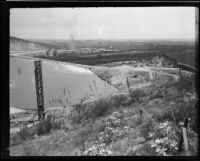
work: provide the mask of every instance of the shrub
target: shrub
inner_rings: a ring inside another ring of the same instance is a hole
[[[25,126],[18,132],[18,135],[23,139],[21,140],[25,140],[33,137],[34,135],[34,133],[29,127]]]
[[[154,148],[157,155],[164,155],[162,156],[170,155],[174,155],[177,153],[178,147],[178,143],[179,129],[171,122],[165,121],[167,122],[160,123],[155,126],[153,131],[151,132],[149,132],[149,138],[153,139],[152,140],[150,143],[151,147]]]
[[[48,134],[51,130],[63,129],[65,128],[66,129],[68,127],[65,127],[65,119],[61,112],[57,112],[59,113],[52,113],[48,114],[46,119],[45,120],[40,122],[34,126],[29,128],[30,127],[24,126],[24,127],[20,129],[20,131],[15,134],[10,140],[11,140],[11,145],[15,145],[19,144],[28,139],[33,139],[35,134],[40,135]]]
[[[168,102],[163,105],[158,106],[151,109],[152,117],[156,119],[155,120],[159,122],[170,121],[176,123],[174,124],[178,124],[180,122],[184,121],[185,118],[190,118],[190,123],[193,130],[197,131],[196,121],[197,119],[197,110],[196,106],[197,100],[196,95],[189,92],[185,92],[182,94],[183,95],[176,98],[168,100]]]
[[[111,104],[109,100],[101,99],[95,102],[95,106],[92,112],[92,113],[94,117],[94,119],[99,117],[105,115],[109,108],[110,108]]]
[[[23,154],[21,155],[26,156],[36,156],[40,155],[38,150],[32,142],[28,141],[29,142],[25,142],[22,146],[23,150]]]
[[[22,143],[23,141],[21,137],[17,134],[16,134],[10,138],[10,146],[14,146]]]
[[[112,154],[112,151],[111,151],[107,149],[106,148],[105,144],[95,144],[97,145],[92,145],[89,149],[84,152],[84,155],[89,156],[106,156]]]
[[[24,141],[28,139],[33,139],[35,135],[42,135],[47,134],[52,130],[62,129],[66,129],[70,128],[65,126],[67,126],[65,122],[66,122],[65,117],[61,112],[57,113],[52,113],[48,114],[46,119],[45,120],[40,122],[34,126],[29,128],[30,127],[24,126],[24,127],[20,129],[20,131],[15,134],[10,139],[10,144],[11,146],[20,144]]]
[[[89,139],[89,135],[90,136],[93,134],[94,130],[92,125],[87,125],[89,126],[86,126],[78,130],[73,137],[74,143],[75,146],[80,148],[81,146],[81,150],[84,151],[85,151],[85,141]]]
[[[187,92],[188,93],[184,93],[183,97],[177,99],[169,105],[169,109],[172,111],[173,111],[175,117],[176,123],[182,122],[184,119],[185,118],[190,118],[190,120],[191,128],[196,131],[197,131],[197,114],[197,110],[196,105],[197,99],[195,95],[191,93]]]
[[[99,98],[99,99],[96,100],[85,104],[79,104],[75,106],[75,107],[71,112],[70,118],[73,123],[75,123],[79,124],[85,120],[86,121],[90,121],[90,120],[94,121],[98,118],[106,115],[110,113],[114,108],[118,108],[123,100],[125,99],[125,96],[121,95],[118,96],[116,95],[117,96]]]
[[[177,82],[173,82],[166,85],[164,86],[167,88],[168,88],[172,87],[177,89],[180,95],[181,94],[187,92],[192,92],[195,82],[195,80],[194,76],[191,77],[193,78],[185,77],[181,79]]]
[[[147,141],[146,143],[144,143],[142,147],[138,150],[137,149],[137,153],[135,153],[139,156],[156,156],[157,155],[155,151]]]
[[[146,117],[145,119],[144,117],[142,124],[140,126],[141,131],[142,135],[144,138],[148,138],[148,133],[153,129],[154,125],[155,122],[150,118]]]
[[[11,142],[10,141],[11,146],[20,144],[24,141],[28,139],[32,139],[35,134],[33,129],[28,127],[26,125],[22,127],[19,132],[17,132],[13,137],[12,136],[10,140]]]
[[[62,129],[64,126],[64,121],[65,121],[63,117],[62,119],[62,114],[60,113],[56,113],[52,114],[48,114],[46,119],[44,121],[40,122],[36,125],[36,130],[38,135],[41,135],[46,134],[50,132],[52,130]]]
[[[146,94],[143,90],[139,89],[137,89],[130,92],[131,103],[142,103],[143,100],[146,95]]]
[[[170,121],[174,121],[173,114],[174,114],[173,111],[168,108],[163,108],[165,109],[161,108],[154,108],[153,110],[152,108],[153,115],[152,113],[152,118],[156,118],[154,119],[159,122],[168,121],[166,120]]]
[[[53,119],[53,115],[47,115],[47,119],[43,121],[38,123],[36,126],[36,130],[38,135],[41,135],[46,134],[50,132],[53,126],[52,127],[53,122],[52,124],[53,120],[51,119]]]
[[[106,146],[110,144],[111,142],[116,141],[121,138],[123,138],[127,132],[127,131],[129,127],[124,128],[124,129],[120,127],[121,119],[124,117],[123,113],[115,112],[112,113],[112,114],[106,117],[103,121],[104,127],[106,127],[97,133],[96,138],[95,144],[94,144],[88,149],[83,153],[86,155],[109,155],[113,153],[106,147]]]
[[[120,107],[120,105],[129,105],[131,102],[130,98],[128,94],[118,94],[120,95],[115,95],[110,98],[110,102],[112,106],[116,108]]]
[[[198,143],[199,145],[198,141],[199,142],[197,134],[192,130],[190,129],[187,130],[188,134],[187,132],[188,136],[188,140],[189,148],[189,154],[193,156],[197,155],[198,153],[198,147],[199,147]]]

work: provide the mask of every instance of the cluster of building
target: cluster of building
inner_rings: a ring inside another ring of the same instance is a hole
[[[52,49],[48,49],[45,53],[41,54],[44,55],[47,57],[54,57],[60,54],[73,54],[71,55],[78,54],[76,55],[83,54],[94,54],[110,52],[115,52],[119,50],[110,49],[100,48],[81,48],[79,49],[63,50]]]
[[[113,52],[118,50],[109,49],[101,48],[83,48],[79,49],[71,50],[73,52],[79,54],[94,54],[104,52]]]
[[[49,49],[45,52],[45,56],[49,57],[53,57],[52,56],[54,57],[57,56],[57,49]]]

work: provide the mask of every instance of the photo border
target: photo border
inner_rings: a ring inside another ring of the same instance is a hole
[[[1,82],[2,80],[1,87],[1,100],[2,98],[1,105],[2,110],[1,115],[1,157],[5,158],[14,159],[68,159],[68,157],[43,157],[44,156],[38,157],[19,157],[9,156],[9,131],[10,127],[9,114],[9,55],[9,10],[13,8],[43,8],[66,7],[70,8],[73,7],[196,7],[198,10],[196,26],[196,49],[197,53],[196,64],[196,69],[198,69],[198,73],[196,79],[196,89],[199,94],[199,47],[199,2],[194,1],[190,2],[178,1],[174,2],[164,1],[166,2],[154,1],[155,2],[149,1],[136,2],[130,1],[121,1],[117,0],[113,1],[98,1],[93,2],[89,1],[58,1],[60,2],[47,1],[37,2],[39,1],[13,2],[14,1],[1,2],[1,45],[2,43],[1,54],[4,56],[1,60]],[[168,159],[195,160],[200,159],[198,152],[198,156],[178,156],[168,157],[138,156],[134,156],[134,159]],[[114,159],[133,159],[133,157],[127,157],[108,157]],[[69,157],[71,159],[76,159],[78,158],[83,159],[83,157]],[[197,125],[200,130],[200,124],[199,119]],[[198,116],[199,114],[199,102],[197,103],[198,109]],[[95,157],[90,157],[91,159]],[[199,153],[199,146],[198,151]]]

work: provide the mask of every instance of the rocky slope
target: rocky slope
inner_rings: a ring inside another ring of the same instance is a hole
[[[178,66],[177,61],[176,60],[169,57],[165,55],[160,55],[153,57],[151,61],[150,60],[150,64],[155,66],[158,67],[173,67],[173,68]]]

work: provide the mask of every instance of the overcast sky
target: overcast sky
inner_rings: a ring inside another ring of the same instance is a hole
[[[122,7],[114,8],[110,8],[105,8],[40,8],[36,9],[32,8],[20,9],[10,9],[10,35],[27,39],[71,39],[69,38],[78,39],[148,39],[195,39],[195,7],[140,7],[120,8]]]

